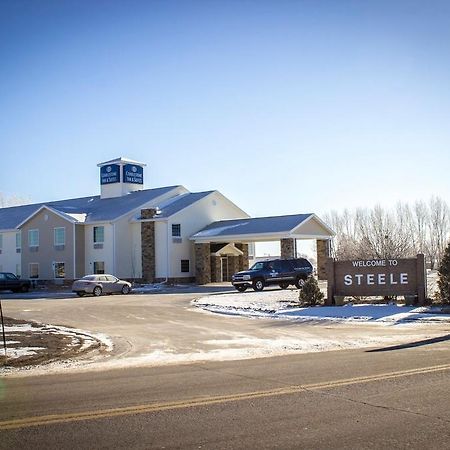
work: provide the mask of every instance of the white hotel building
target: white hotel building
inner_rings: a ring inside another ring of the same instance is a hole
[[[99,163],[101,195],[5,208],[0,208],[0,270],[43,282],[68,283],[89,273],[111,273],[120,278],[142,280],[149,282],[168,280],[204,283],[229,280],[233,272],[247,268],[254,242],[281,240],[281,257],[295,257],[297,239],[317,239],[319,276],[323,270],[333,231],[314,214],[300,214],[252,219],[240,208],[218,191],[190,192],[181,185],[148,189],[144,189],[144,164],[124,158]]]

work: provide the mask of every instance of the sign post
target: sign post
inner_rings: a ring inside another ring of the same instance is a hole
[[[328,260],[327,272],[328,286],[327,305],[334,304],[334,296],[392,296],[401,295],[416,298],[417,304],[424,305],[426,297],[426,277],[424,255],[420,253],[417,258],[399,259],[381,259],[340,261]]]

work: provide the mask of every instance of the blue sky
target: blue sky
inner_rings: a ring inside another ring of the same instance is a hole
[[[18,195],[36,202],[99,194],[98,162],[124,156],[146,163],[145,188],[181,184],[193,191],[217,189],[253,216],[315,212],[320,215],[332,209],[392,205],[399,200],[412,202],[435,195],[450,199],[450,1],[182,1],[0,1],[0,191],[5,195]]]

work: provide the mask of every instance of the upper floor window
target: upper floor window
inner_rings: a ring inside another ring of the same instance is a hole
[[[38,229],[28,230],[28,235],[29,247],[38,247],[39,245],[39,231]]]
[[[172,224],[172,237],[181,237],[181,224]]]
[[[94,226],[93,231],[93,242],[96,243],[104,243],[104,226]]]
[[[21,232],[17,232],[15,236],[16,244],[16,252],[19,253],[20,253],[21,247],[22,246],[21,239]]]
[[[65,244],[65,227],[56,227],[58,228],[54,228],[54,245],[57,246],[64,246]]]

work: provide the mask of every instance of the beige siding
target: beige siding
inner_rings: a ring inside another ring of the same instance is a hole
[[[75,225],[76,243],[75,254],[76,274],[76,278],[81,278],[86,274],[85,271],[85,227],[82,225]]]
[[[50,211],[43,209],[21,227],[22,233],[22,274],[23,278],[28,278],[29,274],[29,263],[39,263],[39,279],[44,280],[54,280],[53,262],[63,262],[65,266],[66,279],[72,279],[74,272],[74,235],[73,237],[74,229],[73,224]],[[54,227],[65,227],[65,245],[63,250],[57,250],[54,245]],[[28,239],[28,231],[34,229],[39,229],[39,243],[38,252],[30,251]]]

